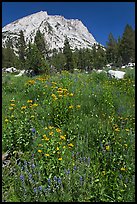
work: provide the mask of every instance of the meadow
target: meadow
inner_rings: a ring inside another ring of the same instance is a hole
[[[16,78],[11,74],[4,74],[2,78],[2,152],[10,151],[11,155],[10,161],[10,165],[2,168],[2,200],[8,202],[93,202],[124,202],[135,201],[135,70],[127,68],[125,78],[119,80],[110,78],[104,73],[99,73],[93,72],[89,74],[83,73],[70,73],[66,71],[52,76],[42,75],[31,78],[24,76]]]

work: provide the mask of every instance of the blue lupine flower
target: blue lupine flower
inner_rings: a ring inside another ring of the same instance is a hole
[[[33,128],[29,129],[33,132],[31,133],[35,133],[36,132],[35,128]]]
[[[74,165],[73,170],[77,170],[77,167],[75,166]]]
[[[63,183],[61,182],[61,178],[58,178],[57,180],[58,184],[59,184]]]
[[[47,180],[49,185],[50,185],[51,181],[49,177]]]
[[[128,178],[126,178],[125,181],[125,183],[128,183]]]
[[[70,170],[68,169],[67,171],[66,169],[64,170],[67,175],[71,174],[70,173]]]
[[[35,168],[35,164],[32,164],[32,168]]]
[[[80,176],[80,183],[82,186],[83,182],[83,178],[84,177]]]
[[[24,164],[26,167],[27,165],[27,161],[25,159]]]
[[[40,191],[42,191],[42,186],[39,186],[38,189]]]
[[[48,185],[47,190],[50,191],[51,187],[50,189],[50,185]]]
[[[83,159],[84,163],[86,160],[86,158],[84,156]]]
[[[37,191],[37,188],[34,188],[34,193],[38,192]]]
[[[20,175],[20,178],[23,183],[24,180],[24,175]]]
[[[54,181],[57,181],[57,177],[55,175],[54,177]]]
[[[119,178],[122,179],[122,174],[119,174]]]
[[[90,163],[90,157],[88,157],[88,161],[87,159],[88,162],[88,166]]]
[[[34,182],[32,178],[32,174],[29,174],[29,180],[32,182]]]

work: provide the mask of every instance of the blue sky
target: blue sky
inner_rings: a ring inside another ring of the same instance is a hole
[[[18,19],[37,12],[41,11],[47,11],[49,15],[61,15],[68,19],[78,19],[82,21],[89,31],[93,35],[97,42],[101,43],[102,45],[106,45],[106,41],[108,40],[108,36],[111,31],[116,39],[123,34],[126,24],[131,25],[135,30],[135,2],[2,2],[2,27]]]

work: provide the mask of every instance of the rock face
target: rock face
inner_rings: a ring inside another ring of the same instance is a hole
[[[38,29],[44,34],[45,41],[47,44],[50,50],[54,49],[55,48],[58,50],[64,46],[64,42],[66,35],[69,40],[71,48],[73,49],[77,47],[78,49],[83,48],[92,48],[92,47],[94,43],[98,44],[94,37],[92,35],[83,24],[80,20],[76,19],[66,19],[62,16],[56,15],[48,15],[46,11],[42,11],[25,17],[15,21],[9,24],[2,28],[2,45],[4,46],[5,42],[9,36],[10,37],[11,37],[13,41],[14,46],[19,36],[19,32],[22,30],[23,31],[26,42],[27,44],[31,38],[32,43],[33,41],[34,43],[34,38],[36,33]]]

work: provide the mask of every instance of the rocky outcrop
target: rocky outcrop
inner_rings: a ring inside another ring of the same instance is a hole
[[[40,30],[44,35],[44,39],[50,50],[52,50],[55,48],[58,50],[63,48],[64,44],[65,37],[69,38],[70,45],[72,49],[76,48],[80,49],[81,48],[92,48],[93,44],[98,44],[94,37],[93,36],[88,30],[86,27],[80,20],[76,19],[66,19],[62,16],[58,15],[48,15],[46,11],[40,11],[42,12],[35,13],[15,21],[9,24],[2,28],[2,45],[5,46],[5,43],[9,36],[12,39],[14,47],[19,36],[19,32],[22,30],[23,31],[26,43],[30,41],[34,42],[34,38],[37,31],[38,30]]]

